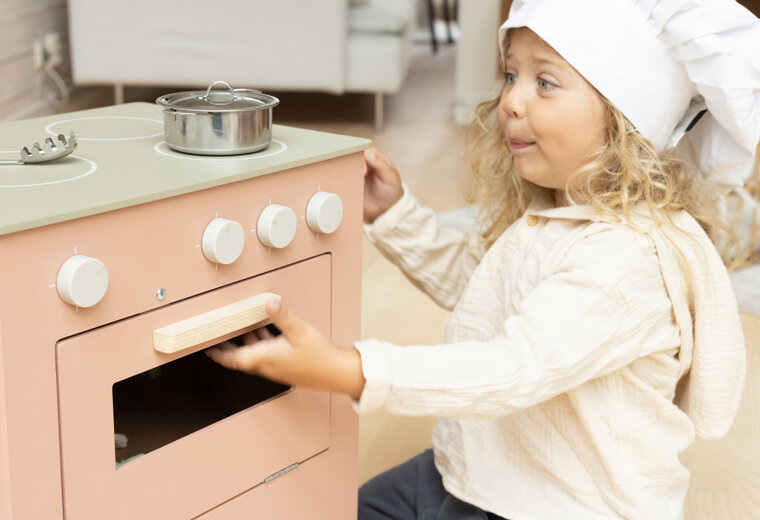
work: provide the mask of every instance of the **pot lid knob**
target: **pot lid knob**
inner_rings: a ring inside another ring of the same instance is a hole
[[[235,95],[234,90],[229,83],[221,80],[218,80],[211,83],[202,99],[213,105],[229,105],[237,99]],[[218,85],[223,85],[227,90],[225,91],[212,91]]]

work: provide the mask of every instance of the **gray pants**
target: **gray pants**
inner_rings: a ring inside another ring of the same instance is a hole
[[[462,501],[451,495],[444,489],[441,476],[435,467],[432,449],[428,450],[414,458],[375,477],[363,485],[359,490],[358,520],[506,520]]]

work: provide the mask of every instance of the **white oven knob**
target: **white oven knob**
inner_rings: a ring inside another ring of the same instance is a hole
[[[211,262],[218,264],[230,264],[237,260],[241,254],[244,246],[245,238],[245,234],[242,225],[233,220],[222,218],[216,218],[206,226],[202,239],[202,250],[205,257]]]
[[[75,255],[66,260],[58,273],[56,288],[61,299],[67,303],[80,307],[90,307],[96,304],[103,298],[108,286],[108,273],[104,264],[99,260],[83,255]]]
[[[290,244],[294,237],[297,226],[297,218],[294,211],[288,207],[275,204],[269,204],[262,212],[258,220],[257,229],[258,238],[266,246],[277,248],[283,248]]]
[[[343,216],[343,206],[341,198],[335,194],[327,192],[318,192],[312,196],[307,205],[306,216],[307,223],[310,229],[315,232],[327,234],[334,232],[340,224]]]

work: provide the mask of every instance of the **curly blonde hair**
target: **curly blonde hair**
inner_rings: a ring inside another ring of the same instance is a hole
[[[746,254],[740,253],[735,233],[722,222],[718,208],[718,196],[686,162],[670,151],[660,155],[616,107],[597,91],[603,102],[606,120],[605,144],[580,168],[570,177],[566,190],[566,199],[571,204],[589,204],[597,211],[615,218],[622,214],[629,223],[632,208],[645,202],[656,222],[661,222],[674,212],[687,211],[696,219],[720,249],[727,265],[733,268],[744,262]],[[554,190],[538,186],[520,177],[513,166],[513,158],[498,120],[499,95],[477,106],[474,120],[468,128],[467,164],[469,172],[464,195],[467,201],[481,206],[478,218],[486,244],[490,246],[500,234],[525,212],[532,199],[538,196],[554,199]]]

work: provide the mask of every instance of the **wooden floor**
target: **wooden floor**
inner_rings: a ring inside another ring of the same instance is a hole
[[[459,176],[462,169],[462,130],[453,121],[455,48],[444,45],[435,56],[426,44],[415,46],[410,76],[400,94],[386,97],[386,127],[381,133],[372,130],[373,100],[371,95],[347,95],[341,96],[271,92],[281,98],[281,105],[275,109],[274,118],[277,123],[370,138],[395,162],[405,181],[421,202],[439,211],[446,211],[464,205],[459,193]],[[687,504],[687,519],[715,519],[748,520],[760,518],[760,392],[756,382],[760,373],[760,318],[745,313],[743,320],[748,347],[748,384],[739,417],[730,435],[723,441],[699,442],[684,455],[692,471],[692,486]],[[362,338],[376,337],[404,345],[432,343],[442,340],[448,315],[407,282],[397,269],[383,259],[366,240],[363,246],[362,314]],[[411,457],[430,445],[431,418],[393,418],[381,411],[360,417],[360,482]],[[112,91],[105,88],[89,88],[76,91],[68,111],[112,104]],[[174,88],[127,88],[126,101],[153,101],[158,95],[178,90]]]

